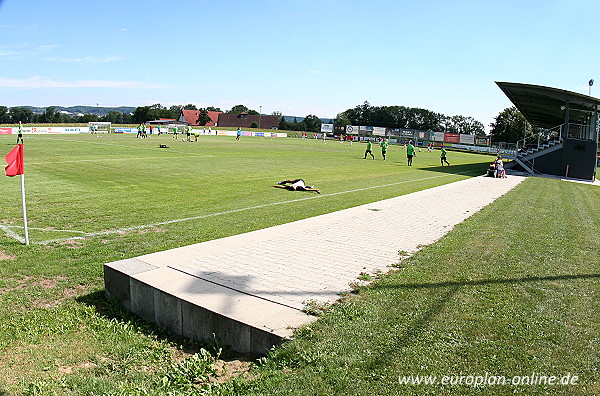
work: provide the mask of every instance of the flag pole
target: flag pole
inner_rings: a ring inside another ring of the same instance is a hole
[[[24,174],[21,174],[20,177],[21,185],[22,207],[23,220],[24,224],[24,229],[25,245],[29,245],[28,225],[27,222],[26,206],[25,199],[25,189],[24,178]]]

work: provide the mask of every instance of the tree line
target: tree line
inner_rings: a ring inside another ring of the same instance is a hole
[[[347,110],[338,114],[335,121],[335,125],[342,126],[348,125],[382,127],[405,129],[412,129],[426,131],[439,131],[477,135],[485,135],[485,129],[483,124],[473,118],[460,115],[448,116],[425,109],[401,106],[372,106],[367,100],[363,104]]]
[[[329,121],[337,126],[354,125],[451,132],[478,135],[485,135],[484,125],[473,118],[459,115],[448,116],[425,109],[397,106],[372,106],[366,100],[363,104],[339,113],[335,119]],[[130,114],[117,111],[109,111],[106,115],[100,116],[95,114],[71,115],[56,111],[55,107],[47,107],[43,113],[37,114],[27,107],[12,107],[0,106],[0,124],[33,123],[63,123],[110,122],[114,124],[137,124],[161,118],[175,119],[179,117],[181,110],[199,110],[198,124],[203,125],[209,121],[208,111],[223,111],[216,107],[197,108],[194,104],[166,106],[159,104],[154,105],[137,107],[134,112]],[[498,114],[490,125],[492,142],[514,142],[531,137],[537,132],[514,106],[505,109]],[[315,115],[308,115],[300,121],[295,117],[293,122],[287,121],[279,111],[271,114],[280,117],[279,130],[320,132],[322,120]],[[244,113],[259,115],[257,111],[240,104],[224,112],[237,114]]]

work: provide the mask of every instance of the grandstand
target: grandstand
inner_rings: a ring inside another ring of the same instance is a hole
[[[600,99],[577,93],[550,87],[526,84],[503,82],[495,82],[533,127],[540,130],[533,140],[517,142],[515,162],[508,165],[525,171],[530,174],[544,174],[588,180],[594,180],[597,168],[598,144],[598,110],[600,106]]]

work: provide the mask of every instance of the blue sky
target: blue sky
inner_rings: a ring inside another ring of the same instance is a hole
[[[62,105],[139,106],[159,103],[165,105],[193,103],[200,107],[212,105],[226,110],[239,103],[268,114],[278,110],[286,115],[332,117],[367,100],[373,105],[399,105],[425,108],[448,115],[472,116],[487,126],[499,112],[511,104],[493,81],[506,81],[545,85],[587,94],[589,78],[596,78],[600,84],[597,18],[600,13],[600,2],[593,0],[414,1],[392,0],[350,1],[328,0],[280,1],[194,0],[105,0],[101,2],[62,0],[0,0],[0,106],[32,105],[39,106]]]

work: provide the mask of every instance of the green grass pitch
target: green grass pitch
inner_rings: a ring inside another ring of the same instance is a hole
[[[493,157],[449,151],[450,167],[440,167],[439,152],[418,152],[412,168],[407,166],[405,151],[399,146],[391,145],[385,162],[375,146],[376,160],[363,159],[365,145],[305,139],[201,136],[198,143],[181,142],[168,135],[141,140],[132,135],[25,135],[25,178],[31,245],[27,247],[6,232],[23,236],[19,177],[2,179],[0,258],[0,394],[144,395],[199,394],[208,387],[202,381],[208,371],[205,359],[192,354],[200,345],[174,338],[104,299],[102,263],[246,232],[388,198],[483,174]],[[331,308],[319,321],[298,331],[295,340],[282,346],[251,373],[250,380],[236,380],[213,388],[213,394],[530,394],[596,394],[600,393],[598,337],[600,217],[597,207],[600,197],[599,187],[532,177],[455,228],[447,236],[403,261],[395,272],[376,278],[373,284]],[[399,375],[482,375],[487,372],[491,375],[579,375],[577,386],[489,386],[476,389],[469,386],[400,386]],[[319,194],[271,188],[279,180],[301,177],[323,191]],[[15,136],[0,136],[3,156],[14,146]]]

